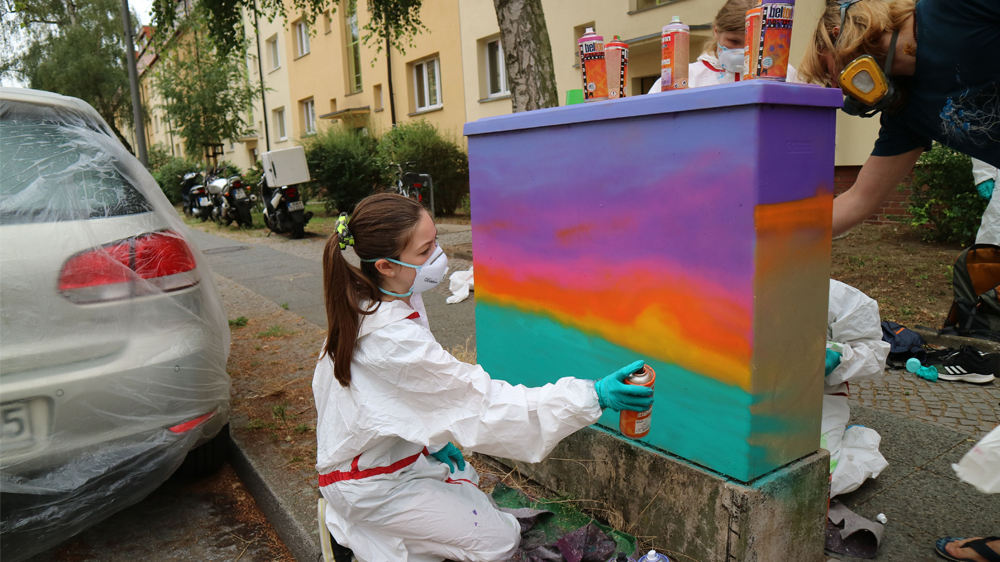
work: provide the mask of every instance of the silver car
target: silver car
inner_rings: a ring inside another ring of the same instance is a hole
[[[181,466],[190,474],[212,470],[223,463],[228,445],[230,381],[225,369],[229,346],[229,331],[220,296],[204,258],[186,238],[186,229],[149,173],[127,152],[95,110],[78,99],[24,89],[0,88],[0,437],[0,554],[5,562],[19,560],[50,547],[147,496]]]

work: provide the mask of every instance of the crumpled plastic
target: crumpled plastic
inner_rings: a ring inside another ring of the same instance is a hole
[[[880,523],[874,522],[864,518],[849,509],[837,500],[833,500],[830,504],[826,529],[826,549],[834,553],[869,559],[876,557],[884,531],[884,526]]]
[[[227,318],[212,275],[200,251],[187,239],[187,229],[150,174],[126,151],[109,127],[90,106],[73,98],[15,88],[0,88],[0,338],[0,389],[4,419],[0,451],[0,554],[5,562],[15,562],[52,547],[149,495],[178,468],[190,450],[214,437],[228,421],[230,381],[225,369],[230,344]]]
[[[447,304],[455,304],[463,301],[468,298],[470,291],[474,289],[474,276],[473,271],[474,267],[470,267],[468,271],[455,271],[450,277],[449,289],[454,294],[446,299]]]
[[[958,463],[952,464],[953,469],[961,480],[972,485],[980,492],[990,494],[1000,493],[1000,426],[997,426],[980,440]]]

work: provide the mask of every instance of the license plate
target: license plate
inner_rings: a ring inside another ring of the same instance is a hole
[[[235,198],[239,200],[240,199],[245,199],[246,197],[246,193],[241,190],[237,190],[239,191],[235,191]]]
[[[288,203],[288,209],[291,211],[303,210],[304,208],[304,203],[301,201],[294,201]]]
[[[199,199],[199,205],[202,206],[210,206],[210,199],[207,197],[202,197],[200,198]]]
[[[0,430],[0,443],[4,448],[28,445],[34,441],[34,436],[31,424],[29,402],[17,402],[0,405],[0,419],[2,419],[2,430]]]

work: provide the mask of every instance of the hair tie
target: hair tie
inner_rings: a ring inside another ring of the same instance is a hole
[[[349,218],[346,212],[342,212],[337,220],[336,231],[339,238],[339,244],[342,251],[349,245],[354,246],[355,242],[354,237],[348,228]]]

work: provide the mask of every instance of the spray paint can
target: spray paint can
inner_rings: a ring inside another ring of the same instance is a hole
[[[620,411],[620,430],[626,437],[637,439],[645,437],[650,432],[651,422],[651,414],[652,408],[642,412],[638,412],[626,410]],[[648,365],[643,365],[643,367],[627,378],[625,383],[653,388],[655,381],[655,371]]]
[[[608,86],[603,37],[596,34],[592,28],[586,28],[585,34],[578,41],[583,83],[584,97],[586,102],[603,100],[608,98]]]
[[[607,71],[606,73],[608,81],[608,97],[611,99],[626,98],[627,87],[628,45],[620,40],[619,36],[615,35],[614,40],[605,46],[605,58]]]
[[[610,559],[606,562],[637,562],[635,559],[622,553],[618,553],[620,554],[616,557]]]
[[[670,562],[669,558],[665,555],[654,550],[650,550],[648,553],[639,558],[638,562]]]
[[[765,2],[760,5],[760,30],[757,42],[757,55],[754,72],[754,79],[763,79],[779,81],[785,81],[787,76],[788,63],[793,20],[794,0],[782,0],[778,2]]]
[[[688,88],[689,38],[690,32],[689,27],[681,22],[679,16],[673,16],[671,22],[662,28],[661,53],[661,91],[667,91]]]
[[[759,50],[760,24],[761,8],[759,3],[748,11],[745,18],[745,34],[744,53],[743,80],[749,80],[754,78],[754,73]]]

